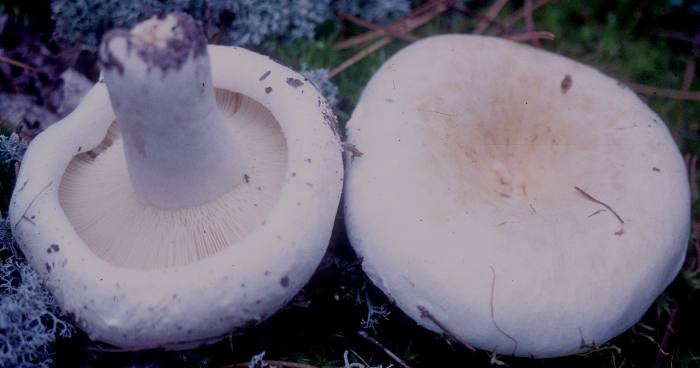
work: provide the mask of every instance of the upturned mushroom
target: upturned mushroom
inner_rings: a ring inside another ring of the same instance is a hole
[[[214,341],[265,319],[289,301],[309,279],[325,252],[339,201],[343,178],[340,144],[334,115],[322,96],[300,75],[262,55],[241,48],[209,46],[196,22],[183,13],[155,16],[129,30],[114,30],[105,36],[98,56],[104,74],[73,113],[35,138],[24,157],[9,211],[14,233],[29,261],[41,274],[66,315],[94,339],[129,349],[190,347]]]
[[[679,271],[684,258],[689,232],[689,189],[683,159],[664,122],[626,87],[592,68],[548,52],[496,38],[447,34],[414,43],[388,60],[368,83],[347,127],[348,141],[364,154],[349,161],[346,174],[345,219],[351,243],[363,261],[363,267],[369,278],[418,324],[477,348],[498,353],[542,358],[571,354],[596,347],[635,324]]]

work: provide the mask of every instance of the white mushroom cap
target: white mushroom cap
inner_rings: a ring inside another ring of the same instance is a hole
[[[345,217],[351,243],[363,261],[364,271],[401,309],[421,325],[481,349],[520,356],[549,357],[570,354],[599,345],[633,325],[675,276],[683,261],[689,233],[689,190],[682,158],[664,122],[628,89],[592,68],[550,53],[496,38],[456,35],[433,37],[407,47],[386,62],[367,85],[347,127],[349,141],[364,154],[351,160],[346,174]]]
[[[209,46],[213,87],[217,87],[217,99],[228,131],[235,135],[242,173],[229,192],[199,205],[163,208],[139,202],[128,176],[121,122],[116,121],[105,83],[97,83],[74,112],[36,137],[25,154],[9,210],[13,231],[29,261],[41,273],[62,308],[91,338],[125,348],[184,348],[214,341],[268,317],[293,297],[309,279],[325,252],[341,192],[343,173],[335,118],[319,93],[300,75],[262,55],[238,48]]]

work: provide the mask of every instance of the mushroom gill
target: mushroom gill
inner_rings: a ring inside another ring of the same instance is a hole
[[[162,209],[139,203],[134,196],[129,178],[118,124],[114,124],[100,146],[94,150],[76,155],[65,172],[60,187],[59,200],[68,218],[81,238],[95,254],[115,265],[129,268],[144,269],[164,268],[185,265],[212,255],[240,240],[265,221],[266,216],[278,200],[287,168],[287,146],[285,138],[277,120],[263,105],[244,95],[220,89],[216,91],[217,106],[230,123],[228,127],[240,146],[245,176],[229,192],[217,199],[198,206],[180,209]]]

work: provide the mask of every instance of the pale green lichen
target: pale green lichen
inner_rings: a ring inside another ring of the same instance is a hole
[[[47,367],[52,363],[51,352],[53,342],[59,337],[68,337],[72,334],[73,328],[60,318],[60,312],[51,294],[45,289],[39,276],[31,267],[16,257],[11,257],[0,262],[0,367],[11,368]]]
[[[57,337],[69,337],[73,330],[72,326],[60,318],[60,311],[53,297],[45,288],[39,275],[24,260],[12,236],[11,225],[7,218],[1,218],[0,223],[0,368],[11,368],[48,367],[52,362],[51,352],[53,343]],[[14,176],[14,163],[21,161],[27,146],[27,144],[16,135],[0,136],[0,166],[7,175]]]

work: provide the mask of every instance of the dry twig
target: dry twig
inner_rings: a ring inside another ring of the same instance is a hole
[[[496,20],[487,17],[473,10],[472,9],[454,1],[450,2],[449,6],[456,11],[468,17],[474,18],[478,20],[488,22],[492,26],[498,28],[497,33],[502,33],[506,31],[506,30],[502,23]]]
[[[395,362],[400,366],[404,368],[409,368],[411,367],[395,354],[387,348],[376,339],[371,336],[364,331],[358,331],[357,334],[361,337],[374,345],[379,348],[388,356]]]
[[[681,90],[684,91],[689,91],[693,80],[695,75],[696,65],[696,60],[694,56],[688,59],[686,66],[686,71],[685,69]]]
[[[490,268],[492,272],[491,297],[490,304],[491,311],[491,316],[492,322],[495,328],[503,335],[514,343],[514,346],[511,355],[514,355],[517,350],[519,344],[517,340],[512,336],[504,331],[497,323],[495,319],[495,310],[494,305],[495,293],[496,275],[495,268],[490,264]]]
[[[691,189],[691,195],[693,200],[698,199],[700,194],[698,189],[697,174],[697,169],[698,155],[693,155],[687,154],[685,159],[688,171],[689,180],[689,184]]]
[[[354,145],[350,143],[346,142],[341,142],[341,147],[343,151],[343,152],[350,153],[351,159],[353,159],[356,157],[362,157],[364,154]]]
[[[128,353],[132,353],[136,352],[143,351],[143,349],[134,348],[132,349],[114,348],[110,348],[98,346],[89,346],[85,348],[85,350],[93,352],[104,353],[113,353],[117,354]]]
[[[382,26],[374,23],[355,16],[349,13],[345,12],[340,12],[339,15],[340,18],[345,19],[360,26],[376,31],[383,31],[385,35],[392,37],[399,38],[404,40],[410,42],[416,41],[418,38],[412,35],[407,32],[405,34],[398,32],[391,28]]]
[[[455,334],[446,326],[436,318],[424,307],[419,305],[417,308],[421,313],[421,317],[429,320],[439,328],[450,338],[466,347],[473,352],[477,350],[466,342],[461,339]]]
[[[364,367],[370,367],[369,363],[364,359],[358,353],[352,349],[348,349],[363,365],[364,363]],[[344,354],[344,360],[347,361],[345,354]]]
[[[671,334],[676,332],[673,329],[673,325],[678,309],[677,305],[671,312],[665,328],[666,328],[663,336],[661,342],[657,344],[658,348],[656,359],[656,363],[655,367],[659,368],[663,366],[663,362],[665,359],[665,357],[669,355],[668,350],[669,352],[668,346],[670,342],[671,338]]]
[[[487,30],[492,20],[496,18],[498,14],[508,2],[508,0],[495,0],[485,14],[486,19],[482,19],[477,25],[476,29],[472,33],[477,35],[482,34]]]
[[[618,220],[621,224],[625,224],[623,220],[614,209],[607,204],[595,198],[589,194],[579,187],[574,185],[574,189],[577,191],[587,199],[603,206],[611,212]]]
[[[534,11],[533,0],[525,0],[524,3],[523,8],[525,16],[526,31],[531,33],[535,31],[535,26],[533,13]],[[538,38],[529,40],[533,46],[541,48],[542,46]]]
[[[0,62],[15,66],[20,68],[34,72],[38,72],[40,71],[36,68],[31,66],[30,65],[13,59],[2,55],[0,55]]]
[[[689,34],[684,32],[678,31],[666,31],[661,33],[661,36],[671,39],[682,41],[689,43],[693,46],[700,45],[700,32],[696,32],[695,34]]]
[[[412,19],[419,18],[434,11],[434,8],[441,6],[445,7],[445,0],[432,0],[416,8],[405,17],[377,30],[373,30],[350,38],[339,42],[334,47],[335,50],[339,50],[367,43],[376,38],[388,35],[387,30],[391,30],[391,33],[396,34],[405,34],[408,27],[408,22]]]
[[[626,85],[631,89],[637,93],[650,96],[659,97],[663,97],[675,99],[684,100],[700,101],[700,92],[696,91],[688,91],[663,88],[640,84],[628,82],[627,81]]]
[[[526,15],[524,7],[523,7],[509,16],[504,20],[500,23],[503,25],[504,31],[510,28],[514,24],[523,19]],[[533,3],[531,11],[534,12],[538,8],[548,3],[551,0],[539,0]]]
[[[31,217],[27,217],[28,211],[33,207],[35,203],[42,194],[53,184],[53,180],[44,186],[34,198],[30,201],[19,220],[17,220],[13,227],[16,232],[19,224],[24,220],[25,220],[35,225],[35,223]]]
[[[388,37],[384,37],[378,41],[367,47],[343,62],[329,71],[329,79],[334,77],[359,61],[368,55],[377,50],[385,46],[391,42],[392,38]]]
[[[523,41],[546,40],[553,40],[556,38],[554,34],[550,32],[540,31],[536,31],[534,32],[529,32],[518,34],[511,35],[504,37],[507,39],[513,41],[519,42]]]
[[[398,32],[399,34],[403,34],[423,25],[431,20],[446,10],[447,7],[442,0],[431,2],[428,4],[436,4],[429,9],[423,15],[412,18],[406,18],[401,21],[402,28],[398,30],[394,29],[394,32]],[[359,52],[332,69],[329,73],[329,77],[332,78],[373,52],[386,45],[394,39],[390,36],[384,36],[383,38]],[[386,34],[384,30],[374,31],[382,34]],[[340,48],[340,43],[335,46]]]

